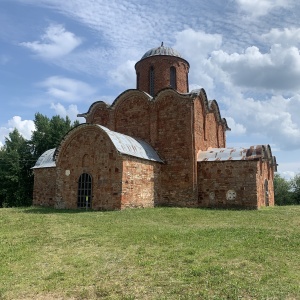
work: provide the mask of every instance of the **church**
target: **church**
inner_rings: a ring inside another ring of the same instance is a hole
[[[136,75],[136,89],[129,89],[120,94],[111,105],[101,101],[93,102],[86,112],[79,114],[86,121],[74,128],[66,134],[57,149],[50,149],[41,155],[33,168],[34,180],[33,205],[72,209],[115,210],[130,208],[139,208],[160,206],[224,208],[234,208],[257,209],[264,206],[274,205],[273,177],[277,167],[276,160],[269,145],[254,145],[248,148],[226,148],[226,131],[230,130],[225,119],[221,117],[220,111],[216,100],[209,100],[204,89],[189,91],[189,63],[176,50],[162,45],[147,51],[135,65]]]

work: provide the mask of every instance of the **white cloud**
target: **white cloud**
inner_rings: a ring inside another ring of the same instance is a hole
[[[236,121],[231,117],[226,117],[226,119],[228,126],[231,130],[229,134],[232,135],[239,136],[237,135],[242,135],[246,133],[246,127],[245,129],[244,125],[234,122]]]
[[[242,10],[254,17],[257,17],[262,16],[267,14],[273,9],[281,7],[288,7],[290,1],[288,0],[236,0],[237,4],[240,6],[241,10]]]
[[[52,76],[37,85],[46,88],[47,93],[50,97],[55,98],[61,101],[71,102],[75,102],[84,100],[93,96],[96,90],[89,85],[81,81],[68,78],[60,76]]]
[[[16,128],[25,139],[30,139],[33,131],[35,130],[35,126],[33,121],[31,120],[21,120],[23,119],[19,116],[14,116],[13,118],[8,121],[8,126],[13,129]]]
[[[126,88],[126,89],[131,88],[135,88],[136,84],[135,82],[136,78],[135,67],[134,69],[135,61],[133,61],[129,60],[122,64],[121,64],[115,69],[109,72],[110,80],[113,85],[118,85],[118,86]]]
[[[264,34],[261,36],[261,40],[264,41],[268,42],[270,44],[279,44],[286,47],[296,46],[300,44],[300,28],[285,28],[281,29],[277,28],[272,28],[268,33]]]
[[[233,85],[239,86],[247,89],[259,89],[265,91],[284,91],[288,92],[295,91],[300,91],[299,80],[300,82],[300,58],[299,49],[295,47],[291,47],[285,48],[278,44],[274,44],[271,48],[269,53],[261,53],[257,47],[253,46],[246,49],[244,53],[237,53],[229,54],[221,50],[212,52],[212,58],[210,63],[218,67],[227,74]]]
[[[62,105],[63,104],[57,103],[51,103],[51,109],[53,109],[54,110],[56,115],[59,115],[64,118],[67,116],[69,117],[71,121],[79,120],[81,119],[77,118],[77,114],[79,113],[77,106],[73,104],[69,105],[67,108]]]
[[[262,134],[265,138],[265,143],[273,143],[282,150],[300,149],[300,127],[295,120],[299,118],[297,112],[300,108],[298,105],[294,111],[288,109],[292,100],[283,98],[282,96],[274,96],[267,100],[263,101],[255,100],[252,98],[244,98],[242,94],[236,94],[232,101],[228,105],[225,115],[234,118],[235,121],[243,125],[247,130],[248,134]]]
[[[24,120],[19,116],[14,116],[12,119],[8,120],[7,124],[4,125],[6,126],[0,127],[0,144],[4,145],[5,139],[6,138],[8,138],[10,132],[11,132],[16,128],[23,137],[27,140],[31,138],[32,133],[35,129],[34,121],[30,120]]]
[[[41,41],[27,42],[23,42],[19,44],[29,49],[39,56],[46,59],[54,59],[59,58],[68,54],[81,44],[81,39],[77,37],[72,33],[65,30],[65,28],[61,25],[56,25],[52,24],[47,28],[45,33],[41,37]]]
[[[190,63],[191,67],[189,78],[192,86],[201,84],[200,85],[205,87],[205,89],[212,89],[214,86],[214,81],[212,77],[208,74],[210,66],[207,62],[211,54],[215,50],[219,50],[221,46],[222,42],[222,36],[218,34],[208,34],[202,31],[196,31],[190,28],[188,28],[175,34],[176,41],[174,47],[174,49],[178,50],[182,56]]]

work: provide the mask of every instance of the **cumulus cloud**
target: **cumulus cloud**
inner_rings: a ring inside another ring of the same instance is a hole
[[[46,88],[48,95],[53,98],[59,99],[60,101],[73,102],[81,101],[87,98],[89,98],[95,93],[95,89],[89,85],[81,81],[60,76],[52,76],[37,85]]]
[[[136,61],[128,60],[125,63],[121,64],[115,69],[109,72],[110,80],[113,85],[118,85],[118,86],[126,88],[126,89],[131,88],[135,88],[136,84],[135,82],[136,76],[134,66]]]
[[[269,44],[279,44],[286,47],[294,46],[298,46],[300,43],[300,28],[285,28],[281,29],[277,28],[272,28],[268,33],[264,34],[261,36],[261,40],[266,42]]]
[[[62,25],[57,24],[53,24],[46,28],[45,34],[41,35],[41,41],[25,42],[19,44],[29,49],[39,56],[46,59],[53,59],[62,57],[68,54],[81,44],[82,40],[78,37],[77,37],[72,33],[66,30]]]
[[[230,134],[235,136],[242,135],[246,133],[246,127],[245,129],[244,125],[234,122],[236,121],[231,117],[226,117],[226,119],[228,126],[231,130]]]
[[[282,150],[291,150],[300,148],[300,129],[297,112],[299,111],[300,107],[299,102],[289,98],[285,98],[281,96],[273,96],[269,99],[262,101],[256,100],[252,98],[244,98],[242,94],[235,97],[228,106],[225,114],[230,116],[237,122],[246,128],[248,134],[255,134],[259,133],[265,137],[267,143],[273,142]],[[295,110],[289,110],[292,101],[294,101],[293,106]]]
[[[272,9],[280,7],[288,7],[290,1],[288,0],[236,0],[236,1],[239,6],[241,10],[249,14],[254,17],[257,17],[265,15],[269,13]]]
[[[254,88],[266,91],[266,90],[281,91],[299,91],[300,89],[299,83],[300,79],[300,58],[299,49],[295,47],[288,47],[286,48],[278,44],[274,44],[268,53],[262,53],[257,47],[253,46],[246,49],[244,53],[237,53],[229,54],[221,50],[212,52],[211,63],[224,71],[229,77],[233,85],[239,86],[245,88]]]
[[[33,121],[31,120],[24,120],[19,116],[14,116],[12,119],[8,120],[7,124],[6,124],[2,127],[0,127],[0,146],[4,144],[5,140],[9,135],[9,133],[13,131],[16,128],[22,136],[26,139],[30,139],[33,131],[35,131],[35,126]]]
[[[56,115],[59,115],[64,118],[67,116],[69,117],[71,121],[80,120],[77,118],[77,114],[79,113],[77,106],[73,104],[69,105],[67,108],[60,103],[51,103],[51,109],[53,109],[54,110]]]
[[[220,49],[222,42],[222,36],[218,34],[208,34],[202,31],[196,31],[190,28],[188,28],[175,34],[175,43],[174,48],[178,50],[183,57],[188,60],[191,66],[195,66],[190,70],[190,81],[193,85],[197,84],[198,85],[205,86],[206,89],[212,89],[214,86],[214,81],[208,70],[212,66],[208,64],[208,60],[214,50]]]

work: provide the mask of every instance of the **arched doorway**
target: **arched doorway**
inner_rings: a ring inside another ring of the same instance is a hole
[[[89,174],[85,173],[84,173],[80,175],[78,183],[78,190],[77,207],[80,208],[91,208],[92,185],[92,178]]]
[[[268,180],[266,179],[264,183],[265,200],[265,206],[269,206],[269,193],[268,184]]]

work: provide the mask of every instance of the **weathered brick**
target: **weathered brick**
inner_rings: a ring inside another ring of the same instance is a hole
[[[136,64],[136,71],[139,76],[139,89],[124,91],[110,106],[101,101],[93,103],[87,113],[80,115],[86,117],[86,125],[73,130],[64,138],[58,150],[56,158],[56,168],[35,169],[34,204],[70,208],[77,208],[78,179],[83,172],[92,175],[92,209],[120,209],[128,207],[150,207],[158,205],[167,205],[189,207],[233,207],[258,208],[267,204],[274,205],[273,179],[274,166],[261,159],[250,161],[197,161],[199,152],[212,148],[225,148],[227,124],[221,117],[216,101],[209,101],[204,90],[188,93],[188,79],[189,63],[180,57],[165,55],[158,55],[145,58]],[[164,162],[160,163],[120,154],[102,131],[97,130],[93,124],[98,124],[120,133],[146,141],[154,148]],[[155,72],[154,81],[155,97],[149,96],[149,71],[152,66]],[[176,67],[176,90],[170,88],[170,67]],[[229,199],[227,195],[228,191],[234,191],[234,199]],[[266,195],[266,183],[269,191]]]

